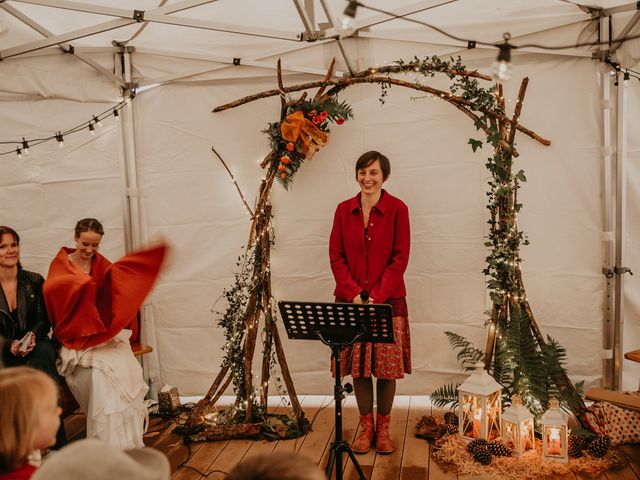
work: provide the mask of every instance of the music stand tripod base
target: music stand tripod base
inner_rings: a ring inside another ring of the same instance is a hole
[[[331,348],[335,372],[334,394],[335,414],[335,438],[330,448],[330,454],[326,469],[326,477],[330,478],[335,466],[336,480],[343,480],[343,463],[342,454],[346,453],[351,460],[361,480],[367,479],[350,446],[342,437],[342,399],[353,390],[350,384],[342,385],[340,375],[341,369],[340,354],[343,348],[357,341],[375,343],[394,343],[392,312],[390,305],[305,302],[279,301],[278,305],[289,339],[319,340]]]

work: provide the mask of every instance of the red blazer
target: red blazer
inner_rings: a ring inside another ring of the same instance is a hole
[[[80,350],[101,344],[113,338],[124,328],[130,328],[145,298],[152,288],[163,261],[165,253],[165,245],[129,255],[113,264],[99,253],[93,257],[90,275],[84,273],[68,260],[68,256],[74,249],[62,248],[52,262],[43,289],[48,315],[53,327],[53,336],[68,348]]]
[[[336,210],[329,245],[329,254],[332,271],[336,282],[334,296],[349,302],[363,290],[368,291],[371,298],[377,303],[395,303],[388,300],[405,298],[406,292],[403,276],[408,263],[410,246],[410,232],[408,207],[400,200],[383,190],[379,201],[371,210],[365,237],[365,232],[359,193],[354,197],[339,204]]]

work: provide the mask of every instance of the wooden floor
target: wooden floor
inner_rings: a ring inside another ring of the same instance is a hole
[[[168,456],[173,471],[172,480],[196,480],[205,478],[196,471],[206,473],[216,470],[206,478],[215,480],[223,479],[225,475],[238,462],[247,456],[267,452],[297,452],[310,458],[322,467],[326,465],[329,447],[334,435],[334,409],[332,396],[304,396],[300,398],[307,418],[312,422],[312,432],[299,439],[273,442],[241,440],[194,443],[186,446],[179,435],[172,433],[174,423],[157,417],[152,419],[148,432],[145,436],[145,444],[160,450]],[[390,455],[378,455],[373,451],[357,457],[368,479],[383,480],[399,479],[403,480],[424,479],[434,480],[443,479],[450,480],[480,478],[467,475],[458,475],[455,469],[438,464],[431,458],[427,441],[414,437],[415,425],[421,416],[433,413],[428,397],[424,396],[396,397],[392,416],[391,433],[398,447],[397,451]],[[623,467],[600,476],[595,480],[640,480],[640,445],[621,447],[627,461]],[[358,416],[355,400],[352,396],[345,400],[343,437],[348,441],[353,439],[357,430]],[[65,419],[69,439],[73,440],[85,437],[84,415],[77,413]],[[344,479],[358,479],[351,463],[347,462]],[[582,475],[571,475],[553,479],[586,480],[593,477]],[[282,404],[274,404],[270,410],[283,411]]]

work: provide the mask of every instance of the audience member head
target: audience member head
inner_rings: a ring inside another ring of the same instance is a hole
[[[227,480],[325,480],[323,472],[307,457],[290,453],[280,453],[278,454],[260,454],[244,459],[234,467],[227,477]]]
[[[20,238],[17,232],[9,226],[0,226],[0,264],[5,267],[14,267],[16,264],[19,270],[21,268],[20,259]]]
[[[74,238],[76,245],[77,253],[81,259],[89,261],[98,250],[104,233],[103,225],[96,218],[85,218],[79,221],[78,221],[75,227]]]
[[[45,459],[42,465],[30,479],[35,480],[114,480],[169,480],[171,472],[169,462],[165,455],[158,451],[151,448],[141,448],[124,451],[117,447],[97,439],[91,438],[73,442],[50,457]]]
[[[28,367],[15,367],[0,370],[0,472],[10,472],[19,468],[27,462],[27,458],[32,451],[47,448],[55,444],[56,440],[56,434],[60,425],[57,385],[49,376],[42,372]]]

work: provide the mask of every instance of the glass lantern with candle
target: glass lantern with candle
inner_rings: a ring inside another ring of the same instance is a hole
[[[534,421],[533,416],[527,408],[522,403],[521,397],[515,393],[512,398],[512,404],[503,412],[501,426],[502,442],[509,448],[519,455],[534,447]]]
[[[557,399],[552,398],[549,403],[549,410],[541,417],[543,452],[543,459],[563,463],[568,463],[568,416],[559,409],[559,403]]]
[[[490,441],[500,436],[501,412],[501,385],[492,378],[483,368],[483,364],[479,363],[472,374],[458,387],[459,413],[459,434],[462,440],[469,442],[475,439],[485,439]]]

